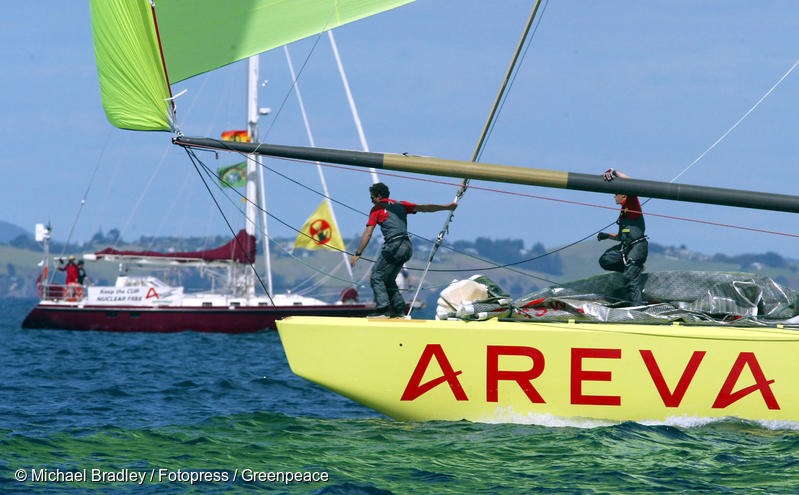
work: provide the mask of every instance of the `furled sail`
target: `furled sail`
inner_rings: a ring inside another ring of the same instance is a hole
[[[255,237],[247,233],[242,228],[235,238],[224,245],[219,247],[202,251],[164,253],[156,251],[126,251],[109,248],[96,252],[90,259],[96,260],[114,258],[112,259],[127,258],[157,258],[181,262],[198,261],[210,262],[217,261],[232,261],[240,263],[253,263],[256,256],[256,242]]]
[[[209,0],[90,0],[96,61],[104,109],[110,122],[120,128],[139,130],[170,130],[169,110],[170,84],[332,28],[409,3],[414,0],[244,0],[229,2]]]

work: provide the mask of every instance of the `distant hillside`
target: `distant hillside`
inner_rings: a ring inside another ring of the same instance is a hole
[[[591,239],[561,250],[556,246],[546,247],[539,243],[526,247],[522,240],[477,238],[473,241],[457,241],[446,243],[438,253],[423,285],[421,296],[430,305],[434,305],[440,291],[455,279],[464,279],[478,272],[487,276],[516,298],[555,283],[566,282],[604,273],[596,261],[609,244]],[[294,239],[277,239],[271,247],[274,291],[297,291],[326,300],[336,300],[341,290],[350,284],[340,253],[299,250],[291,254]],[[784,286],[799,290],[799,262],[774,253],[748,254],[733,256],[696,253],[683,247],[666,246],[650,243],[649,258],[646,264],[646,271],[679,270],[724,271],[747,271],[770,277]],[[18,236],[0,244],[0,297],[36,297],[36,279],[42,254],[42,247],[30,237]],[[189,251],[206,249],[224,244],[230,239],[221,236],[211,239],[195,237],[143,237],[133,242],[119,240],[119,231],[113,229],[104,234],[99,231],[90,241],[66,247],[61,243],[51,243],[51,254],[79,255],[113,246],[125,250]],[[188,290],[210,289],[213,279],[206,274],[195,269],[181,269],[155,274],[169,283],[183,286]],[[355,279],[360,282],[359,290],[365,298],[371,298],[368,272],[381,244],[373,241],[364,254],[364,261],[355,266]],[[112,285],[119,271],[119,264],[88,262],[86,268],[91,282],[100,285]],[[427,242],[414,239],[415,254],[408,265],[411,281],[418,281],[428,257],[430,246]],[[357,246],[358,239],[344,239],[347,246]],[[264,267],[260,257],[255,265],[261,273]],[[63,280],[63,273],[55,272],[57,282]]]
[[[25,235],[33,237],[32,233],[27,231],[21,227],[4,221],[0,220],[0,243],[7,243],[13,239],[17,238],[21,235]]]

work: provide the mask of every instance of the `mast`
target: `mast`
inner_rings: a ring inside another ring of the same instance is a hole
[[[361,145],[363,151],[370,152],[357,109],[340,56],[332,30],[327,31],[329,41],[336,61],[340,77],[345,90],[352,115],[359,137]],[[375,170],[370,167],[370,174],[373,184],[379,183],[379,179]]]
[[[265,190],[261,165],[261,155],[249,154],[247,158],[246,207],[246,224],[245,229],[248,235],[256,236],[257,206],[261,205],[262,238],[263,252],[267,282],[267,289],[270,295],[273,291],[271,268],[271,261],[266,213]],[[259,116],[258,97],[259,55],[248,58],[247,112],[248,134],[253,142],[258,142],[258,126]],[[248,298],[255,297],[255,275],[251,270],[247,270],[245,276],[245,291]],[[260,182],[260,188],[256,182],[256,175]],[[260,190],[260,199],[257,195]]]
[[[489,130],[494,123],[497,112],[506,90],[509,81],[513,73],[522,50],[528,38],[529,33],[536,16],[541,0],[536,0],[530,15],[507,70],[491,108],[471,158],[471,162],[477,162],[481,155]],[[449,229],[449,225],[454,217],[454,210],[450,210],[444,223],[430,251],[426,265],[415,292],[408,314],[410,316],[418,297],[432,262]],[[468,187],[469,179],[464,177],[453,200],[456,204],[465,193]]]
[[[35,240],[43,244],[44,256],[42,262],[42,271],[40,275],[41,289],[40,298],[44,299],[48,296],[49,274],[50,247],[51,229],[49,222],[46,226],[43,224],[36,224],[35,229]]]
[[[260,154],[268,156],[342,164],[361,167],[461,178],[614,194],[633,195],[679,201],[777,211],[799,213],[799,196],[645,180],[617,178],[609,182],[604,180],[600,174],[589,174],[480,163],[407,155],[254,143],[227,142],[213,139],[180,137],[172,140],[177,145]]]

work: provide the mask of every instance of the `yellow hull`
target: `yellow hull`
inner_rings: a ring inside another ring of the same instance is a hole
[[[663,421],[682,416],[704,418],[734,417],[770,421],[799,421],[799,332],[785,329],[610,323],[536,323],[488,321],[478,322],[317,317],[292,317],[278,322],[278,329],[292,372],[389,416],[406,420],[520,421],[541,416],[619,421]]]

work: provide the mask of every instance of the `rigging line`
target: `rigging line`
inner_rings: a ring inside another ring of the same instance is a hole
[[[530,42],[527,43],[521,56],[521,65],[524,61],[529,50],[532,45],[532,40],[535,36],[541,24],[543,16],[548,6],[549,0],[545,0],[543,7],[530,36]],[[508,91],[503,97],[498,110],[497,113],[501,114],[508,99],[509,90],[512,88],[519,73],[519,71],[515,70],[510,80],[508,87]],[[488,142],[493,132],[497,121],[496,119],[491,123],[486,140]],[[480,151],[475,161],[480,161],[482,157],[485,147],[483,147]]]
[[[261,163],[261,166],[277,175],[306,189],[318,195],[320,195],[338,204],[355,212],[366,216],[366,213],[343,203],[291,178]],[[497,265],[493,268],[485,268],[481,270],[487,270],[497,268],[505,268],[517,274],[539,279],[550,282],[557,283],[524,272],[507,268],[510,266],[538,259],[538,257],[531,259],[525,260],[507,265]],[[492,263],[492,261],[459,251],[447,245],[443,245],[444,248],[456,253],[476,259],[486,263]],[[329,166],[366,173],[364,169],[353,169],[348,167],[332,165],[316,162],[323,166]],[[409,232],[415,237],[432,244],[436,241],[419,235],[415,233]],[[286,159],[284,160],[294,161],[307,164],[313,164],[314,162],[304,160]],[[431,270],[435,272],[458,271],[468,271],[466,270]],[[277,218],[272,217],[295,231],[300,232]],[[397,177],[406,178],[413,178],[396,174]],[[410,270],[419,271],[422,269],[416,268],[409,268]],[[382,172],[385,176],[392,176],[393,174]],[[599,232],[598,231],[587,236],[586,239]],[[362,258],[367,261],[375,262],[366,257]],[[349,250],[344,252],[349,254]],[[451,182],[450,185],[456,185]],[[478,189],[482,189],[475,186],[473,186]],[[557,250],[564,249],[563,247]]]
[[[191,150],[186,149],[191,161],[217,208],[229,229],[238,248],[244,251],[244,247],[240,245],[237,236],[225,215],[221,207],[212,192],[201,172],[195,160],[197,158]],[[248,263],[253,273],[258,280],[262,288],[269,299],[272,306],[275,306],[274,300],[267,290],[262,279],[255,268],[252,262],[248,261]]]
[[[153,183],[171,149],[166,147],[161,156],[155,169],[151,175],[141,194],[130,213],[125,223],[119,233],[112,247],[116,249],[124,233],[131,222],[143,200]]]
[[[324,283],[336,273],[346,262],[346,260],[340,260],[336,266],[328,273],[322,274],[323,275],[314,281],[312,276],[307,279],[311,283],[306,287],[300,290],[296,290],[294,291],[300,295],[304,295],[308,294],[319,287],[322,287]]]
[[[470,189],[496,193],[564,203],[579,206],[584,206],[618,211],[618,207],[556,198],[485,187],[470,185]],[[648,212],[644,214],[663,218],[704,224],[763,233],[792,237],[799,237],[799,235],[788,233],[754,228],[731,224],[720,223],[704,220],[673,216],[662,214]],[[401,174],[392,173],[383,171],[382,174],[386,176],[445,185],[457,185],[456,183],[433,179],[422,178]],[[327,164],[329,166],[364,173],[364,169],[346,167],[346,166]],[[287,160],[302,161],[300,160],[282,158]]]
[[[349,85],[347,76],[340,56],[335,38],[333,34],[333,30],[327,30],[328,37],[334,56],[340,76],[348,101],[351,113],[354,121],[361,145],[363,151],[370,152],[357,107]],[[379,182],[379,178],[375,169],[370,168],[372,182],[374,184]]]
[[[103,188],[105,189],[103,196],[96,204],[97,208],[94,216],[90,224],[97,227],[97,234],[100,234],[102,229],[100,220],[103,213],[108,209],[109,198],[112,189],[111,186]],[[113,163],[110,168],[110,176],[103,181],[108,184],[115,184],[120,171],[120,160],[113,160]],[[124,149],[129,142],[131,137],[130,133],[123,133],[121,137],[121,142],[118,146]]]
[[[489,260],[463,252],[461,252],[449,246],[442,245],[447,249],[455,253],[479,260],[507,270],[520,275],[553,283],[557,283],[545,278],[539,277],[526,272],[514,269],[509,266],[499,265]],[[392,174],[383,172],[383,175],[392,176],[413,180],[419,180],[452,185],[457,185],[457,184],[429,179],[416,178],[399,174]],[[277,217],[272,213],[266,212],[268,216],[288,228],[300,234],[307,235],[281,219]],[[366,173],[366,170],[337,165],[326,164],[322,163],[323,166],[329,166],[357,172]],[[314,164],[310,161],[278,157],[274,158],[306,164]],[[218,179],[200,159],[200,163],[205,169],[207,174],[215,180]],[[410,232],[415,237],[426,241],[432,243],[433,241],[417,234]],[[436,272],[459,271],[469,271],[467,270],[455,270],[437,269],[432,271]],[[285,177],[292,182],[293,180],[261,164],[263,166],[269,170],[274,172],[282,177]],[[233,192],[237,194],[243,200],[247,201],[246,197],[234,189]],[[321,195],[320,192],[298,183],[304,187],[317,194]],[[518,194],[524,196],[523,194],[497,190],[495,191],[508,194]],[[225,142],[220,142],[218,149],[225,150],[224,146]],[[365,261],[376,262],[373,259],[362,257]],[[423,271],[419,268],[407,268],[413,271]],[[470,186],[479,190],[488,188],[474,186]],[[510,265],[520,264],[530,260],[522,260],[521,262],[514,263]],[[585,237],[587,238],[597,233],[595,232]],[[611,207],[601,206],[603,208],[616,209]],[[542,199],[550,199],[554,201],[560,201],[556,199],[544,198]],[[494,268],[483,268],[480,270],[488,270]],[[224,179],[220,179],[223,183],[227,184]],[[261,209],[260,205],[256,205],[256,208]],[[327,248],[329,249],[338,250],[334,248]],[[233,150],[227,150],[228,151],[235,151]],[[359,211],[354,209],[354,211]],[[364,214],[366,213],[358,212]]]
[[[562,251],[588,239],[594,236],[599,232],[609,227],[616,222],[611,222],[602,228],[571,243],[549,251],[536,257],[504,265],[494,265],[494,267],[482,268],[429,270],[437,272],[483,271],[498,268],[504,268],[519,274],[553,283],[557,283],[550,280],[513,269],[509,267],[538,259]],[[583,206],[588,206],[612,210],[618,210],[612,206],[598,205],[514,192],[476,186],[469,186],[474,189],[551,201],[563,202]],[[725,224],[701,220],[670,216],[653,213],[647,213],[647,215],[657,216],[679,220],[701,223],[718,226],[793,237],[799,237],[797,235]],[[450,185],[457,185],[457,184],[438,180],[413,177],[401,174],[394,174],[383,171],[383,175],[396,177],[411,180],[425,181]],[[323,165],[357,172],[366,173],[364,169],[331,164],[321,164]],[[466,253],[462,253],[446,245],[442,245],[447,249],[489,263],[493,262]],[[286,158],[278,158],[285,160],[310,164],[310,161]],[[416,237],[432,243],[429,239],[413,234]],[[420,271],[420,268],[408,268],[413,271]],[[367,258],[363,258],[368,261],[374,261]]]
[[[747,118],[794,70],[799,64],[798,59],[766,92],[725,132],[721,136],[680,172],[672,178],[669,182],[673,183],[706,156],[712,150],[719,144]],[[790,234],[775,232],[744,228],[745,230],[796,237]],[[570,247],[591,237],[591,235],[567,245]],[[708,222],[709,224],[728,227],[741,228],[723,224],[719,224]],[[647,198],[642,204],[642,206],[647,204],[654,198]],[[599,232],[613,224],[610,224],[596,232]],[[685,219],[691,222],[695,220]]]
[[[783,81],[799,64],[798,59],[790,68],[737,122],[736,122],[709,147],[684,169],[669,181],[673,183],[675,181],[702,159],[723,140],[749,116]],[[582,238],[543,255],[541,257],[546,256],[571,247],[592,237],[597,233],[614,224],[611,223],[606,226],[589,235]],[[650,202],[654,198],[648,198],[643,202],[642,206]],[[773,233],[779,235],[791,235],[777,232],[772,232],[764,231],[767,233]],[[710,223],[714,225],[727,226],[723,224],[716,224]],[[527,49],[524,50],[526,55]],[[514,75],[514,82],[516,76]],[[503,101],[503,107],[505,102]]]
[[[263,168],[288,181],[338,205],[342,207],[364,216],[368,216],[368,213],[346,204],[297,180],[290,177],[277,170],[270,167],[262,162],[258,164]],[[328,166],[328,164],[317,162],[313,162],[305,160],[295,160],[303,164]],[[249,159],[249,155],[245,153],[228,149],[228,151],[237,153],[246,159]],[[355,170],[357,169],[351,169],[344,167],[345,170]],[[274,159],[282,159],[279,157],[271,157]],[[362,170],[357,170],[360,172],[365,172]],[[417,237],[424,239],[423,237],[419,236]]]
[[[476,162],[485,142],[488,132],[496,116],[496,112],[506,90],[510,78],[514,71],[520,54],[525,44],[532,25],[535,19],[541,0],[536,0],[520,40],[517,46],[498,93],[493,103],[487,119],[477,143],[472,156],[471,161]],[[432,262],[445,236],[448,232],[449,225],[454,217],[454,210],[450,210],[443,226],[437,237],[429,256],[427,263],[408,311],[409,318],[418,298],[419,292]],[[454,199],[455,204],[462,197],[469,185],[469,179],[463,179]]]
[[[438,272],[450,272],[473,271],[477,270],[481,271],[485,271],[497,268],[503,268],[514,273],[524,276],[552,283],[558,283],[548,279],[509,267],[512,265],[520,264],[531,260],[525,260],[505,266],[499,265],[489,260],[463,252],[458,251],[450,246],[444,246],[451,251],[493,265],[494,267],[477,268],[469,269],[434,269],[429,271]],[[307,235],[271,213],[265,212],[268,216],[291,230],[303,235]],[[297,261],[306,266],[319,273],[325,273],[320,270],[304,262],[280,246],[280,244],[271,239],[270,240]],[[219,179],[198,157],[197,159],[209,177],[216,181],[217,179],[226,184],[225,179]],[[246,202],[246,197],[233,188],[233,192]],[[411,271],[422,271],[422,268],[417,268],[407,267]],[[366,285],[361,283],[365,275],[357,282],[361,288]],[[432,243],[431,240],[413,234],[414,236]],[[333,278],[340,281],[347,282],[347,280],[333,276]],[[375,260],[364,257],[362,259],[375,263]],[[233,204],[235,203],[225,194],[226,198]],[[335,248],[329,248],[327,249],[342,251]],[[261,209],[260,205],[255,205],[257,209]]]
[[[794,234],[755,228],[732,224],[721,223],[712,221],[647,212],[646,215],[669,219],[696,223],[756,232],[791,237],[795,237],[799,238],[799,234]],[[523,193],[473,186],[469,186],[474,189],[531,198],[558,202],[580,206],[584,206],[618,211],[618,207],[561,199]],[[607,225],[613,225],[615,221]]]
[[[598,230],[573,243],[556,249],[536,257],[504,265],[499,265],[489,260],[467,253],[458,251],[450,246],[444,245],[442,246],[452,252],[476,259],[486,263],[492,264],[492,267],[468,269],[432,269],[433,272],[458,272],[474,270],[485,271],[500,268],[504,268],[514,273],[552,283],[556,282],[521,271],[510,268],[512,266],[535,260],[560,251],[597,234]],[[319,195],[323,194],[261,163],[261,166],[281,177]],[[427,179],[416,178],[399,174],[387,173],[383,171],[383,175],[415,180],[421,180],[451,185],[457,184]],[[342,166],[322,163],[321,165],[364,173],[366,170]],[[338,201],[331,197],[327,197],[332,201],[363,215],[367,214]],[[285,226],[299,233],[300,231],[271,214],[267,214]],[[310,161],[276,157],[285,160],[308,164],[314,164]],[[410,233],[416,237],[432,244],[434,241],[414,233]],[[487,189],[478,186],[470,186],[477,190]],[[407,268],[413,271],[421,271],[421,268]],[[375,261],[364,257],[368,261],[373,262]],[[505,193],[511,193],[504,191],[495,191]],[[604,230],[614,222],[603,228]],[[610,207],[603,208],[616,209]]]
[[[686,167],[669,181],[673,183],[707,155],[712,150],[733,131],[776,89],[799,64],[798,59],[779,80],[757,100],[757,102],[744,113],[733,125]],[[654,198],[647,198],[642,205],[642,206],[650,202]]]
[[[288,250],[283,247],[280,243],[268,236],[268,240],[293,259],[299,263],[316,272],[323,275],[328,273],[319,269],[295,256]],[[286,222],[261,208],[260,205],[255,205],[257,209],[262,211],[271,218],[286,227],[299,233],[302,233]],[[207,176],[214,181],[219,180],[228,186],[228,184],[224,179],[220,179],[197,157],[198,162],[203,168]],[[224,197],[241,213],[244,213],[228,195],[223,192]],[[330,277],[337,280],[352,286],[353,281],[342,278],[336,277]],[[231,187],[238,196],[246,201],[246,197]],[[366,287],[362,284],[359,284],[360,287]],[[333,247],[327,249],[335,250]],[[220,190],[222,188],[218,186]]]
[[[294,87],[308,139],[311,146],[315,147],[315,141],[311,129],[309,120],[294,69],[293,63],[287,46],[285,44],[283,47],[292,79],[294,83]],[[317,163],[317,170],[325,197],[329,196],[329,192],[323,169],[322,170],[321,163]],[[351,265],[347,263],[348,257],[346,253],[342,253],[343,258],[350,278],[354,283],[354,277]],[[333,223],[338,227],[338,222],[331,202],[326,200],[327,204]],[[260,161],[256,159],[256,165]]]
[[[799,64],[799,60],[797,60],[779,80],[742,116],[724,133],[709,147],[684,169],[673,178],[670,182],[674,182],[691,168],[705,156],[709,152],[714,148],[734,130],[776,89]]]
[[[148,192],[171,150],[173,149],[170,145],[164,149],[164,150],[156,167],[149,179],[127,219],[117,238],[114,243],[113,248],[116,248],[121,240],[123,235],[133,219],[138,209]],[[193,109],[204,89],[208,80],[208,75],[206,74],[199,89],[195,95],[193,100],[186,113],[187,118],[190,116]]]
[[[82,211],[86,203],[91,187],[92,186],[103,157],[110,141],[112,131],[114,130],[112,126],[109,130],[105,143],[98,158],[90,179],[88,182],[72,225],[67,238],[62,248],[61,257],[64,255],[71,239]]]
[[[188,184],[190,175],[186,174],[182,184],[178,191],[174,196],[172,201],[162,216],[162,220],[156,229],[155,233],[147,247],[147,250],[152,250],[157,238],[168,218],[170,218],[172,212],[177,204],[178,200],[180,199]]]
[[[351,206],[336,199],[280,172],[260,162],[261,167],[288,181],[336,204],[342,207],[367,217],[368,213]],[[285,159],[280,157],[272,157],[275,159],[282,159],[312,165],[331,166],[328,164],[303,160]],[[364,173],[369,173],[368,171],[348,168],[349,167],[335,167],[347,170],[356,171]],[[435,242],[432,240],[411,232],[416,237],[431,243]],[[242,152],[236,152],[246,159],[250,156]],[[351,254],[347,251],[344,252]]]
[[[293,293],[302,295],[306,294],[317,287],[321,286],[324,281],[328,279],[333,279],[343,281],[340,277],[333,276],[346,261],[344,260],[340,260],[333,269],[323,272],[320,270],[313,270],[316,272],[309,275],[299,282],[295,283],[293,289],[292,288]],[[354,281],[350,281],[349,286],[355,286]]]
[[[600,229],[577,240],[536,257],[504,265],[497,265],[493,268],[476,268],[471,270],[488,270],[498,268],[505,268],[516,273],[538,278],[534,276],[508,268],[508,267],[539,259],[572,247],[594,236],[616,222],[611,222]],[[617,207],[586,203],[502,190],[471,185],[470,188],[484,191],[566,203],[581,206],[589,206],[617,211]],[[790,237],[799,237],[793,234],[765,230],[695,219],[676,217],[654,213],[645,214],[671,219],[694,222],[723,227],[740,229],[757,232]],[[415,177],[382,171],[385,176],[450,185],[458,185],[451,182]],[[363,169],[331,164],[323,164],[321,165],[362,173],[366,173]],[[457,253],[466,255],[490,263],[490,260],[485,260],[466,253],[462,253],[444,244],[443,247]],[[285,158],[278,158],[285,160],[303,163],[311,163],[304,160]],[[434,272],[441,271],[470,271],[466,269],[453,270],[429,270]],[[413,234],[416,237],[432,243],[429,239]],[[415,271],[419,268],[408,268]]]
[[[559,282],[525,272],[510,267],[525,263],[543,257],[542,255],[529,259],[507,264],[499,265],[495,262],[466,253],[461,253],[450,248],[454,252],[477,259],[490,264],[490,266],[484,267],[474,267],[463,269],[437,269],[431,268],[427,270],[428,272],[443,273],[476,272],[493,270],[498,269],[504,269],[526,277],[547,282],[554,284]],[[423,268],[405,267],[410,271],[423,271]]]
[[[334,6],[326,22],[323,30],[318,33],[315,38],[313,44],[301,66],[289,89],[287,91],[276,113],[264,135],[263,139],[264,143],[278,119],[296,83],[299,79],[316,48],[322,36],[334,15],[336,9],[335,4],[338,2],[334,2]]]
[[[209,135],[211,131],[212,126],[211,122],[219,122],[223,105],[225,105],[225,97],[230,100],[232,96],[231,84],[232,78],[228,77],[224,87],[220,94],[212,118],[206,128],[205,135]],[[209,79],[208,74],[205,74],[201,85],[199,88],[186,113],[187,118],[191,115],[199,99],[199,96],[203,93]],[[177,201],[182,196],[191,176],[189,169],[184,176],[184,182],[167,211],[172,211]],[[208,245],[208,233],[210,229],[210,225],[213,215],[209,214],[205,235],[203,238],[202,250],[206,249]],[[185,218],[190,208],[186,207],[183,212],[183,221],[178,223],[181,227],[179,236],[180,241],[179,246],[183,239],[183,229],[186,224]],[[170,215],[163,215],[161,223],[155,233],[161,232]],[[195,189],[190,189],[184,202],[187,206]],[[227,101],[227,106],[231,106],[230,101]],[[155,235],[152,240],[155,241]]]
[[[313,239],[310,235],[306,234],[273,214],[264,210],[260,205],[254,204],[247,200],[246,196],[235,190],[235,188],[223,179],[218,178],[203,162],[198,159],[198,161],[205,170],[207,175],[211,178],[217,179],[232,189],[234,193],[238,195],[243,200],[255,206],[255,208],[266,213],[268,217],[276,221],[289,229],[294,231],[311,239]],[[327,249],[337,251],[343,251],[336,248],[326,246]]]

